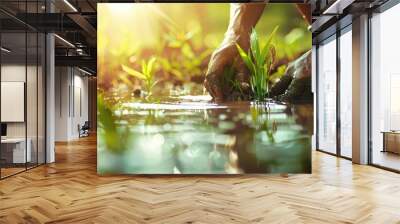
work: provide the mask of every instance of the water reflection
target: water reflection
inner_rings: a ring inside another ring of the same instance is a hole
[[[109,109],[100,109],[99,114],[100,125],[98,132],[99,137],[98,166],[99,173],[154,174],[210,174],[239,173],[311,173],[311,161],[312,105],[285,105],[273,102],[261,103],[240,102],[219,104],[211,103],[207,96],[185,97],[171,97],[159,100],[163,103],[139,102],[141,101],[125,103]],[[103,107],[101,101],[99,107]]]

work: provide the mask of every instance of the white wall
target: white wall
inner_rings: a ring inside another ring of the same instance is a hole
[[[1,81],[14,81],[25,82],[25,72],[26,74],[25,68],[26,70],[25,64],[23,65],[14,64],[10,64],[8,65],[2,65],[1,68]],[[25,137],[25,123],[23,122],[18,122],[14,123],[7,123],[7,137]],[[4,110],[7,108],[2,108],[0,109]]]
[[[22,82],[26,82],[25,78],[26,74],[26,68],[29,75],[32,74],[36,74],[36,66],[29,66],[25,67],[25,65],[13,64],[6,64],[1,66],[1,81],[8,82],[15,82],[13,81]],[[8,137],[25,137],[25,122],[7,122],[7,133]],[[36,108],[36,88],[27,88],[27,98],[28,96],[27,103],[29,104],[35,101],[35,105],[26,105]],[[28,122],[35,121],[34,124],[28,124],[28,129],[31,127],[36,130],[36,121],[37,117],[36,113],[27,113]],[[33,85],[36,86],[36,81],[29,80],[29,85]],[[2,108],[2,110],[6,110],[8,108]],[[29,134],[28,132],[28,137],[30,137]],[[32,90],[33,92],[29,91]]]
[[[55,141],[68,141],[69,124],[68,126],[69,109],[69,105],[68,101],[70,100],[68,95],[69,91],[70,78],[68,74],[69,74],[69,68],[65,67],[56,67],[55,70]]]
[[[72,110],[73,114],[72,125],[71,135],[75,137],[78,137],[79,133],[78,132],[78,127],[77,129],[78,124],[83,125],[85,121],[88,121],[88,78],[86,77],[81,76],[80,72],[79,75],[74,74],[74,93],[73,91],[74,97],[73,95],[74,101],[74,107]]]
[[[88,78],[82,75],[85,75],[75,68],[69,67],[56,67],[56,80],[55,87],[56,85],[55,98],[55,141],[67,141],[79,138],[78,125],[83,125],[88,119]]]

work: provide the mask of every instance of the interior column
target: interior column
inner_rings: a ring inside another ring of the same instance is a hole
[[[361,164],[368,164],[368,15],[364,14],[353,19],[352,30],[353,30],[352,39],[352,65],[353,63],[352,70],[353,75],[352,78],[352,93],[353,97],[352,102],[352,159],[354,163]]]

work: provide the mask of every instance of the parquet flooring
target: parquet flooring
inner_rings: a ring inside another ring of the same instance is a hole
[[[9,167],[5,168],[3,168],[5,167],[1,168],[1,173],[2,177],[6,177],[20,172],[25,171],[25,167],[21,168],[23,167],[19,168],[7,168]]]
[[[96,142],[94,136],[66,144],[56,144],[56,163],[40,167],[4,180],[0,181],[0,223],[211,223],[382,223],[400,223],[400,175],[368,166],[352,165],[351,162],[318,152],[313,152],[313,175],[291,175],[284,177],[277,175],[199,176],[111,176],[101,177],[96,174]]]

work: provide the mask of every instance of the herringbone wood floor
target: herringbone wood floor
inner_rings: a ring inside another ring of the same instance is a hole
[[[400,175],[381,170],[373,167],[353,165],[348,161],[317,152],[313,152],[313,175],[291,175],[287,177],[265,175],[249,176],[187,176],[183,177],[161,176],[115,176],[101,177],[96,175],[96,142],[94,137],[79,141],[57,145],[57,163],[40,167],[7,179],[0,181],[0,223],[172,223],[375,223],[400,223]]]

